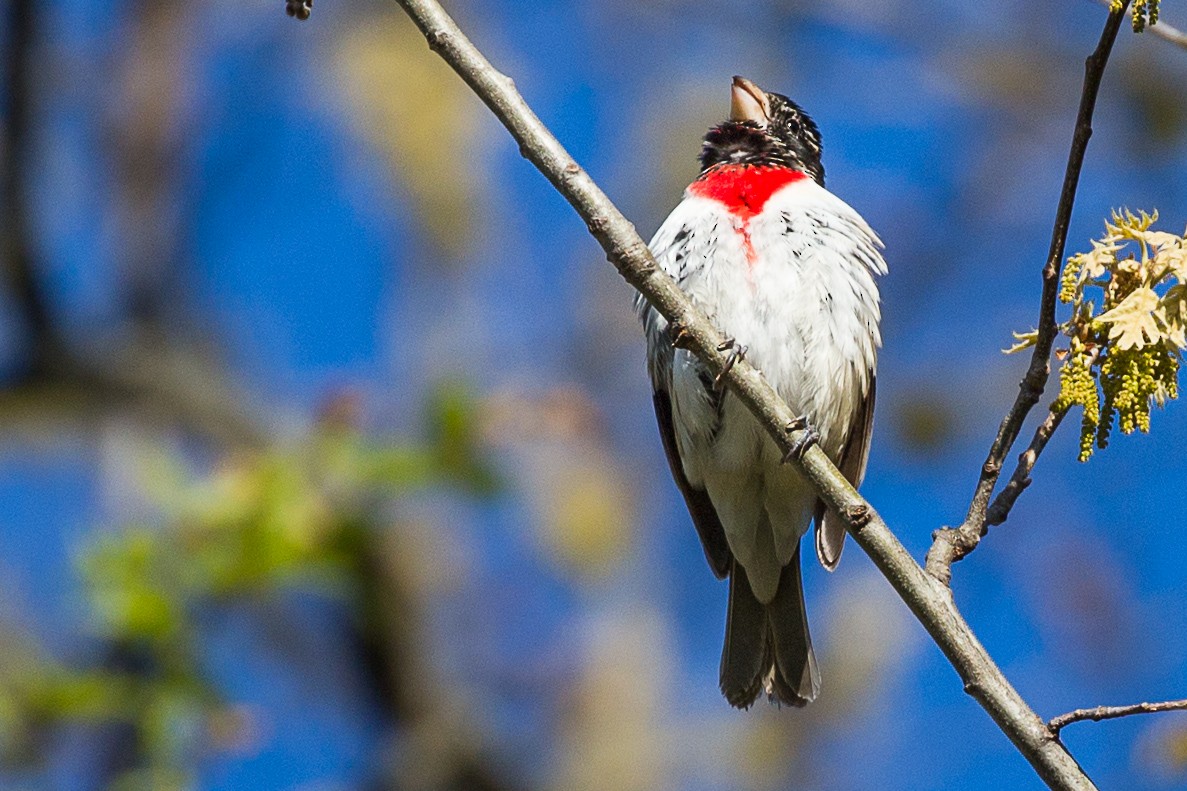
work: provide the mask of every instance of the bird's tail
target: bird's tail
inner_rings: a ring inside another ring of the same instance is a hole
[[[820,680],[809,633],[803,594],[798,547],[790,562],[783,568],[775,597],[765,606],[755,597],[744,568],[734,560],[731,569],[726,633],[720,668],[720,688],[729,703],[738,708],[748,708],[764,689],[772,700],[800,708],[815,699],[819,690]]]

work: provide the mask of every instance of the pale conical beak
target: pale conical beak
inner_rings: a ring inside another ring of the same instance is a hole
[[[766,94],[752,82],[740,76],[734,76],[732,81],[730,120],[738,122],[750,121],[762,127],[767,126],[770,120],[770,105]]]

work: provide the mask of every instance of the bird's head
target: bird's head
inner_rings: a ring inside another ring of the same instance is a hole
[[[744,77],[735,76],[732,83],[730,116],[728,120],[710,130],[705,137],[701,157],[702,173],[717,165],[743,165],[790,168],[804,172],[823,186],[824,172],[821,160],[822,148],[818,129],[813,121],[800,107],[785,96],[764,91]]]

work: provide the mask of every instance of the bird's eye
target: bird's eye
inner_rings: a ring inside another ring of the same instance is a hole
[[[801,124],[798,118],[793,117],[788,119],[787,126],[791,134],[799,134],[801,131]]]

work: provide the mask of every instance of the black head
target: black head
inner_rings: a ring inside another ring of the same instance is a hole
[[[814,122],[801,108],[785,96],[765,92],[746,79],[735,75],[733,79],[730,119],[709,131],[705,138],[701,156],[702,172],[718,164],[729,164],[788,167],[805,172],[820,184],[824,184],[824,172],[821,160],[822,149],[819,132]]]

